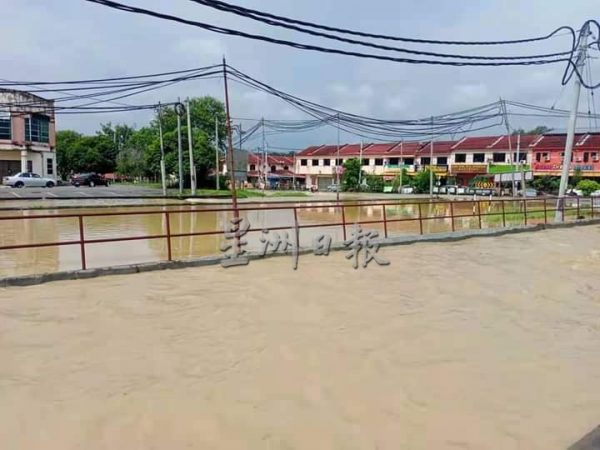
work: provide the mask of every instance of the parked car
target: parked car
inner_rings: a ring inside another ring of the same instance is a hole
[[[583,192],[581,190],[577,189],[570,189],[566,191],[566,195],[571,196],[583,196]]]
[[[446,189],[447,194],[458,194],[458,188],[460,188],[456,185],[448,185],[447,184]]]
[[[398,192],[401,194],[411,194],[414,192],[414,188],[412,186],[406,185],[398,189]]]
[[[524,197],[522,196],[529,197],[536,197],[540,194],[539,193],[536,189],[530,188],[526,188],[524,194],[522,190],[518,191],[517,194],[519,196]]]
[[[87,186],[94,187],[99,185],[108,186],[110,182],[100,174],[92,173],[84,173],[82,174],[77,174],[71,177],[71,184],[77,187],[80,186]]]
[[[327,189],[328,192],[337,192],[339,190],[339,186],[336,184],[332,184],[328,186]]]
[[[56,186],[57,183],[55,179],[47,177],[42,177],[36,173],[26,172],[22,172],[12,176],[8,176],[3,178],[3,185],[10,186],[15,188],[30,187],[46,187],[50,188]]]
[[[600,197],[600,190],[597,190],[593,192],[589,195],[592,197]]]

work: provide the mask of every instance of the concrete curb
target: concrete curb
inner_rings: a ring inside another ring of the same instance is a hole
[[[58,281],[93,278],[110,275],[121,275],[171,269],[177,269],[217,265],[221,263],[223,255],[203,257],[187,260],[164,261],[81,270],[65,271],[42,274],[0,278],[0,288],[35,285],[54,281]],[[590,225],[600,225],[600,219],[588,219],[574,222],[530,225],[526,225],[504,228],[481,229],[423,235],[413,235],[384,238],[373,241],[384,247],[390,246],[416,244],[422,242],[450,242],[479,237],[490,237],[551,229],[559,229]],[[289,256],[284,254],[272,254],[264,256],[256,252],[247,253],[249,260],[256,260],[274,257]],[[331,245],[331,251],[341,251],[345,249],[342,242]],[[299,255],[312,253],[312,249],[300,248]]]

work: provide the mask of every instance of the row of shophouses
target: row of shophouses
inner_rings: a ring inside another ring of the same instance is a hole
[[[404,142],[339,145],[325,145],[308,147],[292,156],[268,155],[266,165],[264,156],[251,153],[248,158],[247,169],[247,180],[253,184],[260,183],[261,174],[266,173],[268,182],[272,187],[277,186],[304,185],[322,190],[337,181],[336,171],[340,171],[345,161],[352,158],[360,158],[364,174],[380,175],[388,182],[392,180],[404,169],[411,176],[424,169],[432,169],[440,182],[467,186],[476,178],[494,182],[505,174],[525,172],[526,178],[542,176],[559,176],[562,172],[566,134],[512,136],[489,136],[467,137],[453,141],[438,141],[430,142]],[[600,133],[583,133],[576,135],[570,166],[571,175],[578,169],[583,177],[600,177]]]
[[[296,154],[293,159],[294,175],[308,186],[321,189],[337,181],[336,171],[350,158],[360,158],[364,173],[383,176],[386,181],[393,180],[403,168],[411,175],[425,169],[432,169],[441,182],[468,186],[475,178],[496,181],[504,174],[523,171],[529,176],[560,176],[563,165],[566,134],[513,136],[492,136],[464,137],[456,141],[407,142],[364,144],[347,144],[339,146],[335,145],[312,146]],[[600,133],[584,133],[576,135],[570,166],[571,175],[578,169],[583,177],[600,177]]]

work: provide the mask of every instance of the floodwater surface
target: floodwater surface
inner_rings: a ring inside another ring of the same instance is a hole
[[[128,213],[124,215],[87,216],[83,219],[85,240],[144,237],[166,235],[167,227],[165,211],[169,211],[170,233],[175,234],[218,232],[212,235],[173,237],[171,243],[172,259],[185,259],[222,254],[221,246],[224,241],[224,229],[231,227],[232,212],[214,209],[227,209],[224,205],[160,206],[151,203],[140,207],[104,207],[2,211],[0,216],[16,218],[1,221],[0,247],[27,244],[71,243],[67,245],[20,249],[0,250],[0,277],[82,269],[81,247],[76,243],[80,236],[78,217],[30,218],[41,215]],[[395,236],[446,232],[465,229],[498,227],[525,223],[524,205],[518,201],[494,202],[463,201],[459,203],[425,203],[420,206],[415,203],[346,207],[343,215],[341,208],[330,204],[297,204],[300,246],[310,248],[315,238],[323,234],[331,236],[333,242],[344,241],[344,229],[341,224],[346,223],[345,237],[349,238],[354,224],[362,222],[361,229],[378,231],[379,236]],[[168,260],[167,241],[164,237],[113,242],[91,243],[85,245],[85,259],[89,268]],[[283,226],[292,240],[294,223],[294,211],[289,204],[266,203],[252,206],[240,204],[241,208],[261,208],[253,211],[241,211],[240,215],[252,229],[243,239],[248,243],[244,248],[249,251],[260,251],[262,247],[261,238],[272,238],[275,234],[265,236],[260,230]],[[552,212],[545,211],[542,200],[528,203],[528,224],[541,223],[552,216]],[[280,238],[285,230],[279,230]],[[154,212],[141,214],[144,210]]]

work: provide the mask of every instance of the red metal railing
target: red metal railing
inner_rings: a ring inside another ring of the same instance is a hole
[[[420,235],[425,233],[424,221],[450,219],[451,231],[456,231],[455,221],[459,218],[477,218],[477,228],[482,229],[486,217],[502,216],[502,227],[507,227],[507,219],[512,215],[522,216],[523,224],[527,225],[531,219],[540,219],[543,213],[543,222],[548,224],[548,214],[560,211],[566,222],[565,212],[576,211],[576,219],[581,218],[582,208],[588,206],[590,219],[595,217],[594,199],[589,197],[572,199],[568,198],[561,199],[546,197],[540,199],[536,198],[517,200],[496,199],[415,201],[411,202],[397,200],[369,202],[328,202],[287,205],[264,205],[260,207],[252,206],[241,206],[236,209],[240,212],[288,210],[293,212],[294,224],[299,229],[333,227],[342,227],[343,239],[347,239],[347,225],[356,225],[379,224],[383,226],[384,237],[389,237],[389,224],[407,222],[418,222]],[[28,243],[0,246],[0,251],[74,245],[78,245],[80,249],[81,269],[85,270],[88,266],[86,255],[86,245],[127,241],[166,239],[167,260],[173,261],[172,239],[195,236],[207,236],[223,234],[223,230],[197,231],[174,233],[171,228],[171,218],[172,214],[235,213],[234,208],[207,208],[187,207],[175,210],[154,209],[135,211],[53,214],[45,214],[26,216],[0,216],[0,221],[25,221],[30,220],[75,218],[78,223],[78,239],[52,242]],[[165,220],[164,233],[158,234],[105,238],[86,238],[86,218],[118,216],[139,216],[141,215],[163,215]],[[327,207],[341,210],[341,222],[299,224],[298,211]],[[366,207],[382,207],[381,219],[346,221],[346,211],[351,208],[363,208]],[[417,217],[390,218],[387,213],[387,208],[395,206],[413,207],[418,212]],[[426,206],[428,211],[435,210],[437,205],[449,205],[450,214],[438,215],[424,214],[423,210]],[[289,230],[290,225],[269,227],[249,228],[247,232]],[[455,214],[457,205],[472,205],[472,214]],[[506,202],[523,206],[518,210],[506,211]],[[543,201],[543,209],[529,209],[528,205],[538,205]],[[575,206],[565,207],[568,200],[575,200]],[[489,207],[487,212],[482,212],[482,205]],[[497,212],[492,206],[500,204],[500,208]],[[548,202],[552,202],[553,207],[549,208]]]

